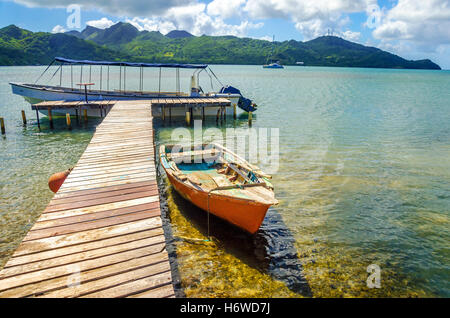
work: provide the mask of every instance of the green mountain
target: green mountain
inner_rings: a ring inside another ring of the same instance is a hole
[[[128,55],[99,45],[93,42],[78,38],[71,35],[59,33],[55,34],[43,32],[33,32],[21,29],[13,25],[0,29],[0,65],[38,65],[50,63],[55,56],[61,56],[70,57],[76,59],[97,59],[112,60],[129,57]]]
[[[260,65],[266,63],[269,58],[277,60],[286,65],[294,65],[298,61],[303,61],[304,65],[317,66],[364,67],[379,68],[430,69],[441,69],[438,65],[429,60],[411,61],[373,47],[369,47],[332,36],[325,36],[306,42],[292,40],[280,42],[276,42],[231,36],[194,36],[186,31],[174,30],[165,35],[155,31],[140,31],[130,24],[120,22],[106,29],[99,29],[88,25],[82,32],[72,31],[62,34],[54,34],[42,32],[33,32],[21,29],[13,25],[0,29],[0,65],[16,65],[47,64],[56,56],[78,59],[128,60],[130,61],[223,64],[253,64]]]
[[[166,34],[165,36],[171,38],[180,38],[193,37],[193,35],[186,31],[182,30],[173,30]]]

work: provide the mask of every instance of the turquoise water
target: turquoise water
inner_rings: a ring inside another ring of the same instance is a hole
[[[253,118],[253,128],[279,128],[279,167],[272,180],[280,204],[270,209],[260,231],[252,238],[218,220],[211,220],[212,239],[204,244],[190,239],[206,239],[206,215],[174,193],[162,175],[161,180],[165,190],[167,219],[173,231],[173,250],[177,255],[181,288],[187,296],[216,297],[278,297],[329,296],[333,297],[450,296],[450,226],[450,72],[306,67],[287,67],[283,70],[270,70],[255,66],[214,66],[213,69],[223,82],[237,87],[260,106]],[[2,67],[0,71],[0,116],[5,117],[7,135],[0,138],[0,264],[5,262],[52,196],[46,185],[48,175],[74,165],[86,146],[98,121],[91,120],[87,127],[80,126],[69,132],[65,128],[63,119],[58,120],[56,129],[49,132],[44,119],[42,133],[38,132],[35,122],[35,115],[21,97],[11,94],[8,82],[37,78],[43,67]],[[156,121],[158,143],[170,142],[173,130],[183,122],[164,123]],[[381,270],[381,288],[367,288],[367,266],[377,264]],[[246,118],[235,121],[229,119],[218,128],[248,127]],[[20,109],[26,109],[30,125],[22,127]],[[138,85],[130,71],[129,87]],[[203,128],[216,127],[215,121],[210,121]],[[164,76],[168,84],[175,74],[168,74]],[[183,87],[189,83],[187,75],[182,77]],[[209,79],[199,84],[209,89]]]

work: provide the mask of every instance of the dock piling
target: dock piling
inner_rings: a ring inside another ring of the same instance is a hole
[[[252,111],[248,112],[248,123],[251,128],[252,124],[252,112],[250,112]]]
[[[87,109],[82,110],[84,111],[84,120],[86,124],[88,122]]]
[[[236,121],[237,117],[237,112],[236,103],[233,103],[233,117]]]
[[[187,107],[185,107],[185,115],[186,125],[189,126],[190,126],[191,122],[191,113],[189,108]]]
[[[1,133],[3,135],[6,133],[4,121],[4,118],[2,117],[0,117],[0,121]]]
[[[81,121],[82,111],[81,106],[79,106],[76,112],[77,118],[77,124],[80,125],[81,125]]]
[[[71,128],[71,121],[70,114],[68,113],[66,113],[66,123],[69,130],[71,130],[72,126]]]
[[[48,109],[48,116],[51,130],[52,129],[54,128],[54,127],[52,115],[52,111],[50,107]]]
[[[221,108],[219,107],[217,112],[216,119],[216,123],[219,123],[220,116],[221,110]]]
[[[198,114],[199,120],[201,116],[202,122],[206,122],[206,116],[212,112],[213,117],[216,110],[216,121],[227,121],[226,117],[229,112],[231,116],[232,109],[228,112],[227,107],[232,107],[233,105],[230,101],[224,98],[215,98],[211,97],[205,98],[181,98],[177,97],[175,98],[153,99],[150,101],[152,106],[159,114],[158,115],[166,122],[168,116],[171,121],[173,115],[178,116],[183,115],[183,107],[186,122],[189,126]],[[68,109],[71,109],[70,113],[76,117],[79,126],[83,120],[82,118],[84,115],[84,121],[87,122],[87,110],[95,111],[102,119],[106,117],[113,104],[117,103],[117,101],[111,100],[104,100],[100,101],[93,101],[86,105],[83,101],[45,101],[32,105],[32,110],[41,111],[46,111],[50,108],[54,111],[66,113]]]
[[[21,112],[23,124],[23,126],[26,126],[27,124],[26,115],[24,110],[21,111]]]
[[[39,131],[41,130],[39,117],[39,113],[37,109],[36,110],[36,114],[38,127]]]

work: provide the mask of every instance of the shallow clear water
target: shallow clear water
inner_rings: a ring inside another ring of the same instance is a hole
[[[172,229],[174,250],[177,255],[179,275],[185,296],[210,297],[398,296],[450,296],[450,252],[449,248],[450,200],[450,72],[303,67],[288,67],[283,70],[267,70],[257,66],[214,66],[213,69],[223,82],[237,87],[260,106],[253,118],[253,128],[279,128],[279,166],[272,180],[280,204],[270,209],[260,230],[255,236],[249,236],[213,217],[210,222],[211,240],[207,240],[207,215],[191,205],[174,192],[162,174],[161,180],[166,199],[163,203]],[[68,132],[61,117],[54,131],[47,130],[44,118],[42,133],[38,132],[35,122],[35,115],[21,97],[11,94],[8,82],[36,79],[43,67],[2,67],[0,71],[0,116],[5,117],[7,135],[0,138],[0,265],[5,262],[52,196],[46,185],[48,176],[73,165],[86,147],[98,121],[90,120],[87,127],[82,126]],[[157,119],[157,144],[171,142],[171,133],[184,122],[163,123]],[[366,281],[368,277],[367,266],[377,264],[381,269],[381,288],[367,288]],[[246,118],[229,120],[218,127],[223,131],[235,127],[248,128]],[[127,87],[137,87],[138,74],[130,72]],[[20,109],[27,110],[29,126],[22,128]],[[175,90],[167,84],[174,79],[174,74],[164,74],[166,89]],[[183,89],[190,83],[187,74],[182,74]],[[208,122],[203,128],[216,127],[215,120]],[[209,90],[209,79],[199,83]],[[154,81],[147,81],[148,88],[156,86]],[[269,168],[262,161],[261,168]]]

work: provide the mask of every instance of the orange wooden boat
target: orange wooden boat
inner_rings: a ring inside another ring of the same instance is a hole
[[[274,194],[273,187],[269,181],[270,177],[262,172],[259,168],[251,164],[225,148],[217,144],[195,145],[187,148],[173,145],[161,145],[160,150],[160,161],[172,185],[179,194],[200,208],[235,225],[252,234],[258,230],[265,217],[267,211],[270,206],[278,203]]]

